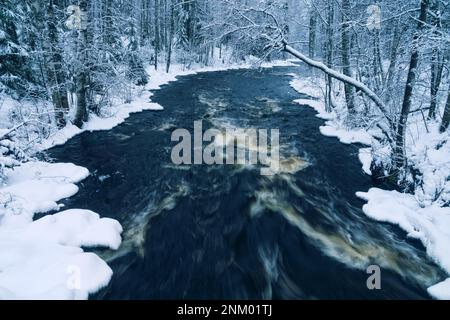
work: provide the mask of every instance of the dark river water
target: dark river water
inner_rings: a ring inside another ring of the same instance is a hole
[[[361,212],[364,203],[355,196],[355,191],[367,191],[373,184],[369,176],[364,175],[357,157],[358,146],[341,144],[337,139],[322,136],[318,130],[323,121],[316,117],[313,109],[292,102],[303,97],[290,87],[288,73],[301,73],[297,67],[278,67],[264,70],[234,70],[185,76],[155,92],[153,100],[164,107],[164,111],[146,111],[133,115],[122,124],[109,131],[84,133],[49,151],[50,156],[57,162],[71,162],[88,168],[92,174],[80,186],[79,193],[64,202],[67,208],[84,208],[118,220],[124,226],[123,243],[118,251],[98,251],[114,271],[111,284],[90,298],[99,299],[286,299],[390,299],[429,298],[425,288],[445,278],[444,273],[427,258],[423,248],[395,226],[372,221]],[[282,173],[272,176],[261,176],[258,166],[226,165],[173,165],[171,159],[171,133],[176,128],[185,128],[192,132],[195,120],[203,120],[203,128],[237,128],[280,129],[280,155],[285,161],[286,167]],[[368,265],[377,264],[381,269],[381,290],[369,290],[366,285]]]

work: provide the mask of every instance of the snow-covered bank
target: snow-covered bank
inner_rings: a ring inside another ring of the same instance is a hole
[[[289,74],[294,78],[291,82],[291,86],[298,92],[308,96],[311,98],[298,99],[294,101],[301,105],[306,105],[312,107],[317,113],[317,117],[326,120],[325,124],[319,128],[321,133],[326,136],[338,138],[340,142],[345,144],[358,143],[370,146],[373,141],[373,136],[381,134],[375,129],[369,132],[363,129],[348,129],[340,115],[345,114],[344,110],[345,106],[343,102],[337,104],[337,108],[327,113],[323,99],[323,95],[324,81],[310,78],[298,78],[296,74]],[[367,174],[371,175],[370,167],[372,160],[371,148],[361,148],[359,152],[359,159],[363,166],[363,171]]]
[[[76,135],[86,131],[90,131],[109,130],[125,121],[131,114],[147,110],[163,110],[163,107],[158,104],[151,101],[152,93],[149,91],[158,89],[162,86],[177,80],[177,77],[205,72],[221,71],[237,69],[252,68],[258,62],[253,59],[248,59],[242,63],[230,64],[223,64],[221,63],[216,66],[204,67],[200,66],[189,69],[187,69],[181,65],[177,64],[172,65],[169,73],[161,70],[157,71],[151,66],[147,66],[146,71],[149,76],[149,83],[144,87],[135,87],[132,91],[133,100],[129,103],[119,103],[111,106],[108,110],[109,116],[101,118],[91,114],[88,122],[84,124],[83,128],[81,129],[71,124],[62,129],[57,131],[40,145],[39,149],[42,150],[48,149],[54,146],[63,144]],[[258,64],[260,68],[271,68],[277,66],[292,66],[292,62],[280,61],[269,62]]]
[[[408,237],[419,239],[425,247],[429,256],[439,265],[450,274],[450,256],[449,252],[450,240],[450,207],[440,207],[435,204],[422,208],[413,195],[401,193],[394,191],[387,191],[376,188],[372,188],[367,193],[358,191],[357,196],[369,202],[363,206],[364,213],[375,220],[397,224],[408,233]],[[428,291],[433,297],[440,299],[450,299],[450,277],[447,280],[429,288]]]
[[[337,108],[332,110],[331,112],[327,112],[323,100],[323,92],[324,82],[319,80],[313,83],[311,78],[297,78],[295,74],[291,74],[294,78],[291,82],[291,86],[300,93],[305,94],[311,97],[311,99],[298,99],[294,101],[300,104],[304,104],[314,108],[318,114],[316,116],[327,121],[324,125],[320,127],[320,131],[324,136],[337,137],[341,142],[346,144],[357,143],[368,145],[372,144],[372,135],[364,129],[356,129],[350,130],[344,126],[343,120],[338,116],[342,114],[341,109],[344,107],[342,103],[337,104]]]
[[[376,220],[396,224],[408,233],[409,237],[418,239],[423,243],[428,255],[450,275],[450,208],[443,205],[450,203],[450,146],[450,137],[448,133],[440,134],[437,129],[438,125],[425,127],[421,118],[411,117],[410,122],[413,129],[408,132],[406,144],[407,148],[406,152],[409,160],[421,175],[422,185],[416,189],[415,194],[407,194],[374,188],[366,192],[358,192],[357,196],[368,202],[363,207],[363,212],[368,216]],[[371,174],[371,165],[375,152],[380,156],[384,151],[373,137],[381,137],[381,132],[376,128],[367,130],[363,127],[355,129],[349,129],[345,122],[347,113],[342,93],[339,97],[333,96],[335,107],[330,113],[325,111],[322,88],[326,87],[321,79],[311,78],[299,78],[294,73],[291,85],[299,93],[308,95],[312,99],[302,99],[296,100],[299,104],[311,106],[318,112],[317,116],[325,120],[325,125],[320,127],[320,132],[327,136],[337,137],[342,143],[360,143],[369,146],[359,149],[359,159],[366,174]],[[450,299],[450,278],[427,289],[429,294],[436,299]]]
[[[70,164],[61,163],[53,164],[42,162],[29,162],[7,171],[7,186],[0,188],[0,299],[86,299],[89,293],[93,293],[108,284],[113,272],[105,262],[95,254],[83,251],[81,247],[99,246],[116,249],[120,246],[122,228],[117,221],[107,218],[101,218],[94,212],[76,209],[64,211],[33,221],[34,214],[60,209],[57,201],[75,194],[79,190],[75,184],[86,178],[89,173],[87,169]]]

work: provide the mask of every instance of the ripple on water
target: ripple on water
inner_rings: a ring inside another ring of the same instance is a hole
[[[369,265],[376,264],[385,269],[391,270],[407,279],[414,280],[419,284],[425,287],[432,285],[442,277],[441,273],[433,265],[426,263],[414,253],[416,249],[395,241],[388,235],[384,235],[378,239],[374,239],[368,236],[364,229],[352,228],[352,233],[357,235],[352,237],[344,226],[339,225],[338,212],[330,211],[330,204],[326,207],[318,203],[313,203],[316,214],[315,219],[320,221],[319,216],[324,216],[337,223],[332,229],[322,227],[320,223],[310,224],[304,211],[312,208],[302,208],[299,204],[293,205],[286,200],[290,191],[294,191],[295,194],[304,196],[304,192],[289,179],[285,179],[288,189],[273,189],[268,182],[265,188],[255,191],[255,200],[250,207],[249,213],[252,218],[257,218],[267,212],[275,212],[281,215],[292,225],[299,229],[314,246],[327,256],[344,264],[349,268],[365,271]]]

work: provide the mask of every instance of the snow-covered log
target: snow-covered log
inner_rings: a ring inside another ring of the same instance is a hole
[[[323,63],[309,58],[297,50],[288,45],[287,41],[283,40],[283,49],[294,56],[307,64],[324,72],[328,75],[347,84],[349,84],[358,89],[365,94],[369,99],[375,103],[389,123],[392,128],[393,122],[389,115],[387,108],[382,100],[369,88],[363,83],[351,77],[345,75],[339,72],[328,67]]]

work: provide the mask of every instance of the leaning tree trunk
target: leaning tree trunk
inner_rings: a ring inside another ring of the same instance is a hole
[[[445,108],[443,116],[442,121],[440,128],[440,132],[442,133],[446,131],[449,127],[450,121],[450,87],[447,94],[447,99]]]
[[[350,62],[350,36],[349,32],[350,24],[350,20],[349,16],[350,12],[350,0],[343,0],[341,5],[342,9],[342,29],[341,33],[342,43],[342,54],[343,72],[345,76],[352,77]],[[354,113],[354,102],[353,87],[349,84],[345,82],[344,89],[347,106],[349,113]]]
[[[291,54],[297,58],[304,62],[310,66],[318,69],[324,72],[328,76],[348,84],[359,90],[365,94],[379,109],[383,115],[386,119],[391,129],[393,127],[393,123],[390,117],[387,109],[383,101],[369,88],[363,83],[351,77],[347,76],[328,67],[321,62],[310,59],[300,52],[288,45],[286,40],[282,41],[283,46],[283,50]]]
[[[81,12],[81,23],[79,31],[79,57],[80,69],[78,72],[76,79],[76,85],[77,105],[74,123],[77,127],[82,128],[83,122],[87,121],[88,116],[87,111],[87,88],[88,84],[87,51],[87,0],[80,0],[79,5]]]
[[[418,41],[420,36],[420,32],[423,28],[426,21],[429,0],[421,0],[421,3],[419,19],[417,30],[413,38],[413,45],[408,74],[405,88],[404,95],[400,117],[397,126],[397,130],[396,134],[394,152],[393,156],[396,170],[397,169],[405,168],[406,162],[404,144],[405,134],[408,118],[410,112],[412,99],[413,88],[416,77],[418,63],[419,59],[418,46]]]

